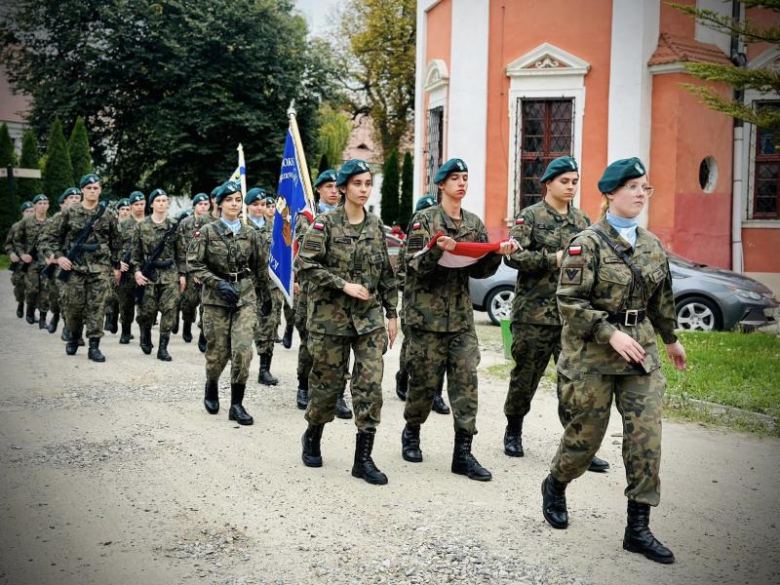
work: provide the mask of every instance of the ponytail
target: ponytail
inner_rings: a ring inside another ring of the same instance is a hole
[[[600,218],[604,218],[609,208],[609,200],[606,195],[607,194],[603,194],[602,197],[602,201],[600,207]]]

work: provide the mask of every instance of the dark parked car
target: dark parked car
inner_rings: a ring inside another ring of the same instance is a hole
[[[748,331],[775,321],[776,308],[779,304],[770,289],[755,280],[738,273],[696,263],[673,254],[669,254],[679,328],[687,330],[733,330],[736,326]],[[517,271],[503,264],[494,276],[483,280],[471,280],[470,285],[471,298],[475,309],[487,312],[493,323],[498,324],[500,320],[510,318]]]

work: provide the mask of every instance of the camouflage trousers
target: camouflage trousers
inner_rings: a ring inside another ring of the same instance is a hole
[[[63,293],[61,299],[61,310],[65,323],[66,329],[76,335],[80,335],[84,327],[87,338],[101,338],[103,334],[103,325],[105,314],[105,302],[109,289],[109,279],[106,272],[94,273],[82,273],[71,271],[72,273],[67,283],[63,284]]]
[[[412,327],[407,327],[406,334],[408,341],[407,370],[409,374],[409,382],[404,414],[406,421],[411,425],[420,425],[426,421],[432,407],[436,389],[446,372],[447,380],[447,390],[454,418],[455,431],[461,430],[476,435],[476,417],[478,409],[478,389],[477,368],[480,361],[480,355],[476,333],[472,330],[453,333],[426,331]]]
[[[196,320],[198,309],[201,303],[200,285],[197,285],[192,277],[188,275],[187,278],[185,291],[180,295],[180,308],[183,321],[192,323]]]
[[[254,303],[235,308],[212,305],[205,305],[202,318],[202,328],[207,341],[206,360],[206,374],[207,380],[217,381],[230,360],[231,363],[231,383],[240,384],[245,384],[249,375],[249,370],[253,356],[252,351],[252,340],[253,332],[256,326],[256,308]]]
[[[350,336],[337,336],[308,332],[308,348],[313,360],[309,378],[310,401],[305,414],[305,419],[311,424],[324,424],[332,421],[335,416],[337,398],[345,386],[350,362],[350,350],[354,352],[355,358],[350,387],[356,426],[359,430],[373,432],[380,423],[383,400],[382,395],[383,357],[387,341],[387,334],[383,327],[366,334]]]
[[[295,297],[295,306],[294,323],[299,335],[300,341],[297,365],[297,375],[299,378],[304,376],[308,377],[312,367],[313,361],[308,346],[307,311],[307,297],[305,287],[301,287],[301,293]]]
[[[49,304],[50,310],[54,313],[61,313],[61,300],[64,286],[58,277],[61,271],[57,268],[48,282],[47,287],[49,299]]]
[[[561,349],[561,331],[563,327],[512,322],[512,342],[511,351],[515,364],[511,372],[509,387],[504,407],[505,416],[515,416],[524,417],[529,413],[534,395],[551,357],[557,362]],[[559,408],[559,417],[563,416]]]
[[[168,284],[150,283],[145,286],[144,296],[138,307],[136,320],[139,326],[151,328],[154,324],[158,312],[161,312],[160,325],[160,334],[170,334],[175,318],[176,304],[179,294],[179,287],[178,282]]]
[[[569,417],[557,452],[551,464],[551,474],[560,481],[569,482],[584,474],[600,446],[607,430],[613,396],[623,423],[623,436],[622,453],[627,477],[626,498],[637,502],[657,506],[660,500],[661,421],[663,397],[666,381],[660,369],[645,375],[576,374],[573,379],[559,372],[560,399]]]
[[[132,323],[135,317],[135,286],[132,273],[129,273],[125,278],[125,280],[120,282],[117,289],[117,296],[119,313],[121,323],[127,325]]]
[[[25,300],[25,274],[18,270],[12,274],[11,279],[12,287],[13,285],[14,296],[17,303],[23,303]]]
[[[281,318],[282,306],[287,307],[287,304],[281,291],[275,285],[271,285],[271,295],[272,307],[270,315],[261,317],[258,306],[258,325],[255,332],[254,340],[258,355],[262,355],[266,353],[273,353],[274,346]]]
[[[45,312],[49,310],[49,295],[47,287],[49,281],[41,276],[39,270],[39,265],[36,263],[31,263],[25,274],[25,301],[28,305],[36,308],[40,311]]]
[[[407,367],[408,361],[409,335],[408,328],[405,324],[402,317],[400,325],[403,337],[402,342],[399,358],[399,370],[409,372]]]
[[[106,302],[106,314],[118,315],[119,311],[118,284],[112,273],[109,278],[110,287]]]

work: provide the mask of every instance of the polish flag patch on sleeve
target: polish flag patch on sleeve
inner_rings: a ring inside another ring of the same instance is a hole
[[[315,222],[313,225],[314,229],[319,230],[323,230],[324,228],[324,224],[320,222]]]
[[[193,235],[195,239],[200,237],[200,231],[195,231]]]
[[[421,223],[419,222],[415,222],[412,227],[413,230],[420,229],[421,227]]]
[[[568,252],[570,256],[576,256],[581,255],[582,251],[582,247],[580,246],[571,246],[568,248]]]
[[[525,223],[525,219],[523,218],[518,218],[515,223],[515,225],[522,225]]]

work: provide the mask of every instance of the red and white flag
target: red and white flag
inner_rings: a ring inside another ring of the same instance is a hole
[[[488,254],[498,252],[501,244],[510,240],[506,239],[499,242],[492,243],[462,242],[456,242],[455,249],[451,251],[444,251],[441,257],[438,261],[438,265],[448,268],[463,268],[473,265]],[[439,231],[435,235],[424,248],[414,254],[413,259],[421,256],[426,253],[435,246],[438,239],[446,235],[443,231]]]

